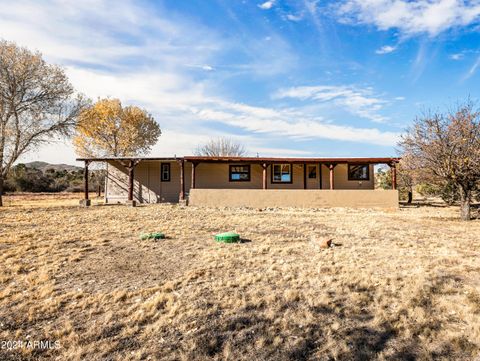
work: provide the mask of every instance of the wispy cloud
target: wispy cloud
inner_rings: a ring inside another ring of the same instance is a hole
[[[301,14],[296,14],[298,15],[292,14],[287,14],[285,17],[287,20],[295,22],[301,21],[303,19],[303,15]]]
[[[462,53],[454,53],[456,54],[452,54],[448,57],[452,60],[459,61],[457,60],[462,60],[464,58],[464,54]]]
[[[203,86],[190,87],[186,79],[174,79],[162,75],[152,76],[152,74],[138,73],[110,75],[92,71],[68,69],[68,74],[75,84],[85,89],[93,96],[113,96],[143,105],[152,111],[161,125],[165,125],[167,131],[164,135],[174,134],[181,148],[187,146],[181,144],[182,139],[190,139],[186,137],[177,137],[180,133],[211,134],[211,121],[251,133],[271,136],[290,137],[296,139],[325,139],[367,143],[388,146],[395,144],[399,135],[394,132],[382,131],[376,128],[365,128],[334,124],[329,120],[303,112],[302,110],[282,107],[261,107],[235,102],[216,96],[207,95]],[[351,106],[368,103],[372,104],[376,101],[353,97],[348,101]],[[334,99],[334,95],[331,90],[329,95],[324,94],[323,99]],[[290,94],[295,94],[293,89]]]
[[[49,60],[66,64],[82,63],[87,65],[107,67],[111,69],[121,68],[125,62],[130,67],[140,60],[144,63],[153,63],[168,68],[190,64],[193,61],[200,64],[204,63],[223,47],[223,39],[213,32],[199,24],[182,20],[181,24],[173,18],[167,19],[158,14],[158,10],[138,6],[131,0],[118,3],[109,1],[79,1],[75,2],[53,1],[28,1],[3,3],[0,9],[0,36],[40,50]]]
[[[294,111],[290,109],[278,109],[255,107],[238,103],[217,103],[221,108],[206,108],[201,110],[196,114],[200,118],[206,120],[222,122],[231,126],[238,127],[255,133],[274,134],[300,139],[325,139],[367,143],[388,146],[395,145],[399,138],[399,134],[394,132],[382,131],[376,128],[363,128],[341,125],[332,124],[320,117],[313,117],[305,114],[300,111]]]
[[[345,108],[351,113],[376,122],[384,122],[386,118],[378,113],[387,102],[374,94],[371,88],[360,88],[352,86],[327,86],[322,85],[318,86],[309,86],[295,87],[281,90],[274,94],[274,98],[294,98],[302,100],[312,100],[322,102],[331,102],[336,105]]]
[[[480,56],[479,56],[474,63],[470,68],[466,75],[464,76],[464,80],[471,78],[476,73],[480,66]]]
[[[258,5],[259,8],[265,10],[271,9],[274,5],[275,4],[275,0],[269,0],[265,2]]]
[[[375,53],[381,55],[390,53],[394,52],[397,48],[396,46],[385,45],[375,51]]]
[[[480,3],[477,1],[443,0],[343,0],[337,9],[342,22],[353,23],[370,24],[375,26],[381,30],[398,29],[403,35],[408,36],[425,33],[431,36],[436,36],[442,32],[452,28],[478,23],[480,19]]]

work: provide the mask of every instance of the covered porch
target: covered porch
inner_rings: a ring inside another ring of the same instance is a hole
[[[398,200],[396,167],[400,158],[268,158],[246,157],[209,157],[187,156],[184,161],[192,164],[191,171],[191,187],[188,192],[188,203],[194,206],[224,206],[267,207],[335,207],[398,208]],[[375,190],[374,164],[387,164],[392,170],[392,189],[388,191]],[[208,179],[213,173],[224,181]]]
[[[366,177],[357,179],[351,178],[349,173],[346,181],[357,181],[362,182],[369,181],[372,185],[374,178],[373,165],[380,164],[386,164],[392,169],[392,189],[396,189],[396,165],[400,158],[286,158],[233,157],[215,157],[185,156],[184,161],[192,164],[191,172],[191,188],[209,188],[214,182],[210,180],[209,184],[205,183],[198,187],[197,180],[198,176],[197,167],[202,164],[212,165],[227,164],[234,167],[249,166],[255,165],[261,168],[261,184],[254,183],[251,188],[269,189],[267,188],[279,189],[282,184],[284,188],[291,189],[343,189],[342,185],[336,186],[336,168],[340,165],[346,165],[355,167],[370,166],[366,171]],[[248,173],[244,179],[229,179],[230,183],[236,184],[224,188],[239,188],[238,184],[243,181],[251,183],[252,182],[250,169],[246,169]],[[277,181],[273,181],[279,172],[283,172],[283,169],[279,169],[282,164],[289,172],[290,177],[283,181],[283,173]],[[301,175],[297,174],[293,178],[293,168],[301,169]],[[312,178],[317,180],[314,182],[311,181]],[[185,172],[180,173],[185,177]],[[315,171],[318,170],[318,177]],[[181,180],[185,184],[185,179]],[[271,169],[276,166],[275,170]],[[325,176],[326,171],[328,175]]]
[[[358,204],[367,204],[369,200],[387,196],[374,190],[374,164],[387,164],[392,169],[392,191],[396,192],[396,168],[399,158],[271,158],[249,157],[211,157],[187,156],[169,158],[133,157],[78,158],[84,163],[84,199],[80,202],[86,206],[91,205],[88,196],[89,166],[92,162],[104,162],[107,166],[105,201],[134,205],[140,203],[180,202],[195,205],[210,203],[205,200],[228,199],[235,197],[242,199],[264,199],[264,206],[279,204],[298,206],[328,206],[336,204],[350,204],[340,200],[358,198]],[[237,204],[233,199],[229,204]]]

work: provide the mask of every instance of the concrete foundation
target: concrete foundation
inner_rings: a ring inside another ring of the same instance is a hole
[[[392,210],[398,209],[399,205],[398,200],[398,191],[394,190],[293,190],[233,189],[196,189],[190,189],[189,200],[188,204],[192,206],[227,207],[251,207],[255,208],[276,207],[293,207],[316,208],[344,207],[353,208],[376,208]]]

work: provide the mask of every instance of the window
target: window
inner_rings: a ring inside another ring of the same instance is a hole
[[[232,182],[241,182],[246,181],[246,182],[250,181],[250,165],[230,165],[229,172],[229,180]]]
[[[290,164],[275,164],[273,165],[272,178],[272,183],[292,183],[292,165]]]
[[[308,167],[308,178],[311,179],[316,179],[317,167],[315,165],[311,165],[309,166]]]
[[[164,182],[169,182],[170,180],[170,163],[161,163],[161,181]]]
[[[358,181],[369,180],[369,165],[362,164],[360,165],[353,165],[349,164],[348,167],[348,180]]]

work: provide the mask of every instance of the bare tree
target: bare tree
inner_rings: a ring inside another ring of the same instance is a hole
[[[245,148],[241,143],[237,142],[230,138],[222,137],[208,141],[206,144],[198,146],[194,154],[201,156],[244,156],[247,152]]]
[[[39,52],[34,53],[11,42],[0,40],[0,206],[3,206],[2,197],[4,181],[13,164],[21,155],[42,143],[48,141],[57,136],[68,135],[75,125],[76,119],[86,101],[80,96],[74,97],[74,91],[63,70],[58,66],[46,64]]]
[[[413,165],[413,163],[408,154],[404,154],[398,165],[398,170],[397,174],[399,190],[407,194],[407,202],[408,204],[412,203],[413,199],[413,188],[415,184],[416,179],[417,171]]]
[[[416,119],[413,125],[402,138],[400,146],[405,156],[409,157],[412,167],[423,173],[423,178],[441,185],[451,185],[459,192],[461,207],[461,219],[470,220],[470,206],[472,195],[480,180],[480,112],[474,108],[473,104],[469,101],[460,105],[455,109],[445,114],[428,114]]]

